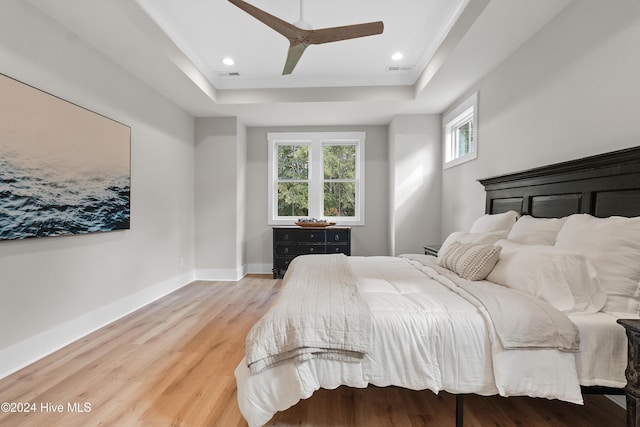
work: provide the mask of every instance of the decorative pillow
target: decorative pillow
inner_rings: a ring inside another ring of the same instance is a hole
[[[462,243],[456,241],[449,245],[440,261],[440,265],[452,271],[461,277],[473,281],[485,279],[498,260],[501,249],[499,246],[491,245],[468,243]]]
[[[623,313],[636,315],[640,314],[640,217],[629,218],[621,217],[597,218],[587,214],[576,214],[568,217],[565,223],[558,234],[555,246],[579,252],[588,258],[593,264],[598,274],[601,289],[608,295],[603,311],[610,313]]]
[[[549,245],[554,246],[557,234],[567,218],[536,218],[526,215],[518,219],[511,229],[507,237],[510,240],[517,243],[535,245]]]
[[[596,269],[586,257],[576,252],[546,245],[524,245],[515,243],[508,240],[502,240],[497,243],[502,249],[498,262],[488,276],[487,280],[518,290],[546,301],[557,309],[564,312],[580,312],[593,313],[598,311],[605,305],[606,295],[601,290],[596,275]]]
[[[443,243],[438,253],[438,259],[440,260],[450,245],[454,242],[484,244],[492,244],[507,237],[507,231],[499,231],[487,233],[471,233],[461,232],[457,231],[450,234]]]
[[[497,214],[487,214],[480,217],[473,223],[470,232],[473,233],[483,233],[499,231],[509,231],[520,215],[517,211],[509,211],[508,212]]]

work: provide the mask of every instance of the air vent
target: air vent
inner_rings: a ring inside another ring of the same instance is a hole
[[[387,69],[388,72],[407,71],[411,71],[413,68],[413,66],[388,66]]]
[[[240,76],[240,73],[238,72],[228,72],[218,71],[214,73],[217,75],[215,76],[222,77],[236,77]]]

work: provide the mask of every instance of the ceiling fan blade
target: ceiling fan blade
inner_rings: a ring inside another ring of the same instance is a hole
[[[291,74],[305,50],[308,44],[302,43],[291,43],[283,71],[281,75],[286,75]]]
[[[242,0],[228,0],[228,1],[276,31],[289,39],[294,38],[300,39],[301,35],[301,30],[295,26],[254,6]]]
[[[382,21],[378,21],[376,22],[372,22],[352,25],[311,30],[305,39],[305,43],[312,44],[319,44],[362,37],[380,34],[383,32],[384,26]]]
[[[231,3],[255,18],[284,36],[291,42],[282,75],[291,74],[305,50],[311,44],[319,44],[362,37],[380,34],[383,32],[384,26],[382,21],[313,30],[298,27],[272,15],[242,0],[227,0]],[[302,16],[302,0],[301,0],[300,15],[300,22],[304,23]]]

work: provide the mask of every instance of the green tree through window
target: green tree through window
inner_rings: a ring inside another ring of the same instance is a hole
[[[270,159],[269,168],[269,224],[290,224],[301,217],[330,218],[341,224],[363,224],[363,215],[361,206],[364,196],[362,162],[364,150],[364,132],[320,132],[316,133],[268,133]]]
[[[356,188],[356,145],[331,145],[324,145],[323,155],[324,169],[324,215],[328,217],[347,217],[355,215]]]
[[[309,161],[309,147],[306,145],[278,145],[278,158],[277,162],[278,168],[278,216],[308,216],[308,203],[309,185],[308,181]]]

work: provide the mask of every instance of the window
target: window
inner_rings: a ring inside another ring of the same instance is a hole
[[[444,169],[448,168],[476,158],[477,154],[477,92],[455,108],[443,118],[444,152]]]
[[[363,166],[365,132],[306,132],[304,133],[268,133],[269,153],[269,211],[268,224],[273,225],[293,224],[300,217],[322,218],[345,225],[364,225],[364,164]]]

